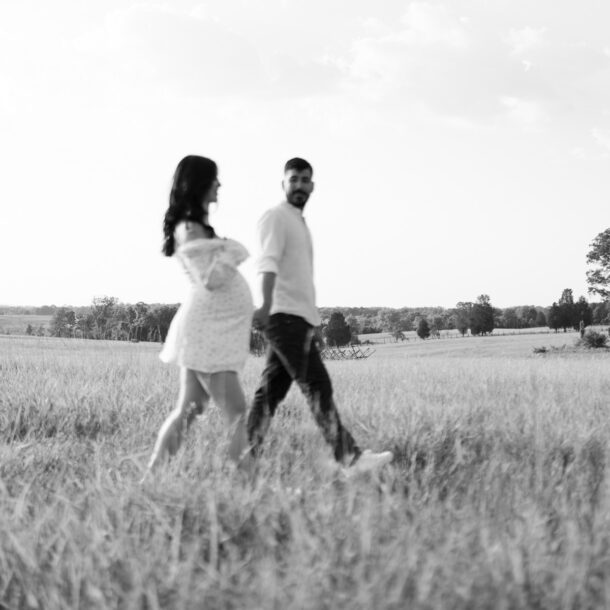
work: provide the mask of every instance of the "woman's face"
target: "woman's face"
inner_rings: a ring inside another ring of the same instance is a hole
[[[209,203],[213,202],[217,202],[218,189],[222,185],[216,177],[211,185],[209,190],[204,199],[203,204],[206,208]]]

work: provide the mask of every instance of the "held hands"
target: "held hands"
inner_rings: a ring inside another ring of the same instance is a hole
[[[258,309],[256,309],[253,315],[253,327],[260,330],[264,330],[268,324],[269,320],[270,307],[263,306]]]

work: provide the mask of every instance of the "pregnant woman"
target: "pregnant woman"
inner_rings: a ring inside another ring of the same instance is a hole
[[[210,398],[223,410],[230,425],[229,455],[238,464],[244,465],[248,447],[245,423],[246,403],[238,375],[243,368],[248,353],[253,304],[249,287],[236,267],[248,257],[248,251],[237,241],[219,238],[208,222],[208,209],[211,202],[217,201],[218,181],[216,164],[212,160],[198,156],[186,156],[178,165],[174,175],[169,204],[165,217],[163,253],[179,260],[191,283],[190,292],[173,319],[160,357],[163,362],[180,366],[180,389],[177,404],[161,427],[148,467],[148,472],[180,447],[184,434],[196,415],[202,413]]]

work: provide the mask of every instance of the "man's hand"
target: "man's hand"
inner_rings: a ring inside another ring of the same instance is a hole
[[[273,301],[273,292],[276,278],[276,274],[273,272],[264,272],[262,281],[263,303],[261,307],[256,310],[253,315],[253,323],[254,327],[260,330],[264,330],[268,326],[270,312]]]
[[[253,323],[254,327],[260,330],[264,330],[268,324],[269,320],[269,313],[270,311],[268,307],[263,306],[256,310],[253,315]]]

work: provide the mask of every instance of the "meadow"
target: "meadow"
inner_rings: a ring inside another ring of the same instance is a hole
[[[41,327],[47,330],[50,324],[52,315],[16,314],[4,314],[0,316],[0,334],[21,335],[25,335],[27,326],[31,325],[35,334]]]
[[[257,478],[246,483],[225,459],[226,431],[220,414],[213,406],[197,420],[182,452],[150,482],[138,485],[158,428],[176,397],[177,371],[157,361],[158,345],[27,337],[0,336],[0,608],[349,609],[605,608],[610,604],[610,489],[608,485],[610,352],[573,348],[575,335],[487,337],[378,345],[369,360],[328,362],[341,415],[363,447],[393,450],[396,460],[376,475],[347,479],[333,463],[301,395],[293,388],[271,428]],[[251,357],[242,378],[248,396],[253,394],[264,360]],[[546,354],[532,353],[541,344],[550,348]]]

